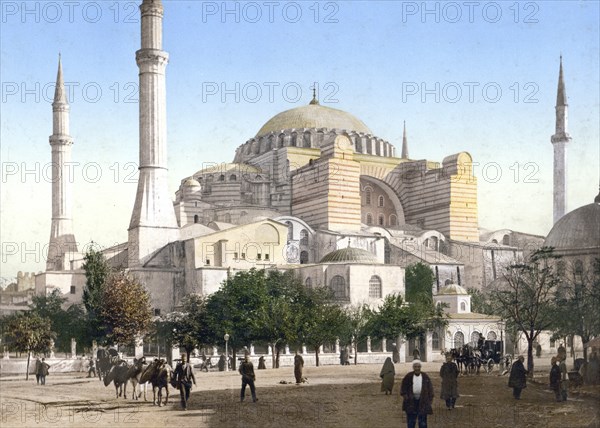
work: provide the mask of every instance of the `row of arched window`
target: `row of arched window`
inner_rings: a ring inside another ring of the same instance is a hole
[[[397,222],[397,217],[394,213],[389,216],[388,226],[397,226],[398,220]],[[379,214],[377,220],[377,225],[382,226],[386,226],[384,214]],[[365,224],[369,225],[373,225],[373,216],[371,213],[367,213],[365,219]]]
[[[303,228],[300,232],[300,240],[299,244],[304,246],[308,246],[309,244],[309,234],[307,230]],[[288,229],[288,242],[292,240],[293,240],[293,226],[291,222],[288,221],[284,223],[287,225]]]
[[[334,275],[330,281],[329,286],[336,300],[347,300],[349,297],[349,291],[346,285],[346,282],[343,276],[339,275]],[[369,281],[369,298],[382,298],[382,281],[380,277],[376,275],[372,275]],[[312,279],[308,276],[305,281],[305,286],[308,288],[312,288]]]
[[[365,205],[371,205],[372,203],[372,189],[368,188],[365,191]],[[379,207],[384,207],[385,205],[385,199],[383,195],[379,195],[381,196],[378,196],[377,205]]]
[[[459,331],[454,334],[453,340],[455,349],[461,348],[465,344],[465,340],[464,333]],[[471,335],[471,339],[470,344],[473,346],[477,344],[481,336],[481,335],[478,331],[474,331]],[[497,340],[497,335],[495,331],[490,330],[487,335],[487,340]]]

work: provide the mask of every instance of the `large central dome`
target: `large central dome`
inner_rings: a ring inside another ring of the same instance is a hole
[[[273,132],[278,133],[286,129],[318,128],[337,129],[342,129],[348,131],[354,131],[358,133],[372,134],[371,130],[360,120],[349,113],[336,109],[319,105],[320,104],[311,102],[311,104],[299,107],[282,112],[276,115],[266,122],[258,132],[256,136],[259,137]]]

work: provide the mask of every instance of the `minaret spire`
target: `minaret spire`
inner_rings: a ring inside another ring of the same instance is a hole
[[[141,266],[159,249],[179,238],[179,232],[168,185],[166,117],[166,83],[165,74],[169,56],[162,48],[162,24],[164,11],[161,0],[144,0],[140,6],[141,16],[141,49],[136,52],[136,60],[139,70],[139,173],[137,193],[130,223],[128,244],[129,267]]]
[[[566,150],[567,144],[571,141],[571,137],[568,132],[568,105],[563,71],[562,54],[560,58],[559,75],[557,91],[555,133],[551,138],[554,150],[553,189],[553,219],[555,224],[566,212],[567,189],[566,181],[567,177],[567,155]]]
[[[317,100],[316,87],[317,86],[316,82],[315,82],[312,87],[313,97],[309,104],[310,105],[318,105],[319,103],[318,98]]]
[[[69,167],[65,168],[65,165],[71,165],[71,148],[73,141],[69,133],[69,107],[64,84],[61,56],[59,55],[55,94],[52,105],[53,117],[53,134],[49,137],[52,153],[52,212],[51,233],[46,266],[47,270],[65,270],[67,260],[65,256],[69,253],[77,252],[77,246],[72,227],[72,179]]]
[[[409,159],[408,146],[406,130],[406,123],[404,120],[403,137],[401,157],[401,158],[405,159]]]

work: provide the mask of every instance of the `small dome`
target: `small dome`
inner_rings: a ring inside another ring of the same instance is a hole
[[[576,209],[560,218],[553,227],[544,242],[544,246],[553,247],[557,249],[576,249],[600,247],[600,203],[592,203]]]
[[[443,287],[438,294],[439,295],[468,295],[468,293],[465,288],[459,285],[451,283]]]
[[[375,263],[380,263],[375,255],[368,251],[356,248],[348,247],[349,248],[340,249],[332,252],[326,255],[321,259],[320,263],[366,263],[370,264]]]
[[[351,114],[344,111],[319,105],[311,102],[311,104],[299,107],[282,112],[276,115],[266,122],[258,132],[256,136],[259,137],[273,132],[278,133],[286,129],[318,128],[335,129],[340,129],[348,131],[354,131],[358,133],[372,134],[371,130],[360,120]]]
[[[198,181],[193,178],[189,178],[184,182],[184,186],[187,187],[200,187],[201,185]]]

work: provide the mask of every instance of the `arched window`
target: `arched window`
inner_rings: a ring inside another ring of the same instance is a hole
[[[379,224],[379,226],[383,226],[385,223],[385,217],[384,219],[383,214],[379,214],[379,217],[377,219],[377,224]]]
[[[397,216],[395,214],[391,214],[389,220],[390,227],[391,226],[397,226]]]
[[[371,205],[371,190],[369,189],[367,189],[365,193],[365,204],[367,205]]]
[[[224,215],[224,219],[223,221],[227,223],[231,223],[232,219],[231,218],[231,214],[227,213]]]
[[[368,225],[372,225],[373,221],[372,215],[369,212],[366,216],[366,224]]]
[[[457,349],[462,348],[462,347],[464,344],[464,335],[463,333],[459,331],[460,332],[456,332],[454,336],[454,348]]]
[[[381,194],[378,198],[378,207],[384,207],[384,198]]]
[[[462,312],[466,312],[466,304],[464,301],[460,303],[460,309]]]
[[[472,346],[476,346],[477,345],[480,338],[480,333],[476,331],[473,331],[471,335],[470,342]]]
[[[230,181],[237,181],[237,176],[235,174],[231,174],[233,175],[230,175],[229,180]]]
[[[293,238],[293,226],[291,222],[288,221],[284,223],[287,225],[288,229],[288,233],[287,238],[288,242],[292,240]]]
[[[444,285],[448,285],[452,283],[451,279],[446,279]]]
[[[506,246],[510,245],[510,238],[508,234],[507,234],[503,236],[503,241],[502,239],[503,245],[508,245]]]
[[[194,223],[199,223],[199,217],[198,215],[194,215]]]
[[[369,285],[369,297],[376,298],[381,298],[382,296],[382,282],[380,278],[380,277],[374,275],[370,278]]]
[[[494,244],[498,244],[498,241],[495,239],[494,238],[491,242]]]
[[[307,251],[301,251],[300,256],[300,264],[307,264],[309,261],[309,255]]]
[[[583,275],[583,271],[584,271],[583,267],[583,263],[582,260],[575,260],[574,265],[574,271],[575,275]]]
[[[433,332],[432,335],[432,350],[439,350],[440,348],[439,338],[439,334],[437,332]]]
[[[225,174],[224,176],[223,174],[219,176],[219,181],[225,181]]]
[[[309,277],[307,277],[305,281],[305,286],[308,288],[312,288],[312,279]]]
[[[330,287],[333,293],[335,299],[342,300],[347,298],[346,291],[346,287],[345,280],[341,275],[336,275],[331,279],[330,283]]]
[[[302,229],[300,233],[300,245],[303,245],[308,246],[309,242],[308,241],[308,234],[307,230],[303,229]]]
[[[489,331],[487,335],[487,340],[493,340],[493,341],[497,340],[497,334],[493,331]]]
[[[429,242],[430,247],[429,248],[436,251],[438,250],[438,239],[436,236],[432,236]]]

